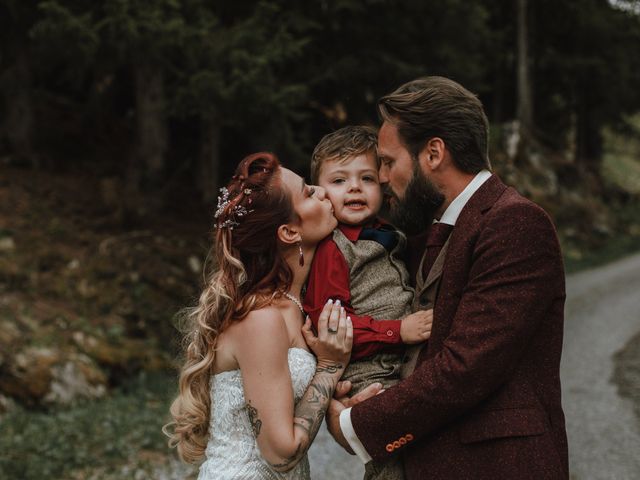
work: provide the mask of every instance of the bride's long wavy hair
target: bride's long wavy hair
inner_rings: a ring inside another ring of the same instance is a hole
[[[202,459],[206,447],[211,406],[209,388],[218,336],[234,321],[242,320],[252,310],[262,308],[289,289],[292,281],[292,273],[280,252],[277,237],[277,227],[292,220],[295,215],[290,196],[281,183],[280,164],[276,156],[269,153],[256,153],[243,159],[219,200],[213,249],[216,261],[213,271],[206,276],[206,282],[197,306],[186,311],[185,360],[179,376],[179,392],[170,409],[173,420],[163,429],[170,438],[169,445],[176,448],[182,460],[192,463]]]

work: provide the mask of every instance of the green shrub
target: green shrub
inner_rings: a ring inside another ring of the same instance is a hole
[[[90,475],[77,476],[77,471],[100,470],[102,475],[120,468],[123,463],[132,460],[141,462],[150,455],[139,455],[144,451],[156,451],[165,456],[170,455],[161,428],[168,418],[168,407],[172,397],[176,379],[168,375],[148,375],[143,374],[105,399],[80,403],[71,407],[38,412],[21,409],[5,414],[0,420],[0,479],[12,479],[35,480],[63,478],[85,478]]]

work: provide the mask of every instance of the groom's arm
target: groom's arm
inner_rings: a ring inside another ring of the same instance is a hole
[[[471,270],[442,349],[434,356],[422,362],[410,377],[382,394],[354,406],[343,420],[344,425],[349,420],[359,441],[374,460],[383,460],[461,415],[487,397],[509,379],[554,299],[564,295],[564,280],[560,253],[554,229],[547,215],[535,205],[522,203],[504,208],[500,215],[488,220],[477,240]],[[453,293],[441,290],[440,298]]]
[[[357,455],[365,464],[369,462],[371,458],[366,451],[354,431],[350,421],[349,413],[352,406],[376,395],[382,392],[382,384],[378,382],[371,384],[357,394],[350,398],[346,396],[351,387],[350,382],[346,381],[339,383],[335,393],[335,398],[331,400],[326,416],[328,428],[333,437],[348,453]],[[345,418],[348,424],[344,424]]]

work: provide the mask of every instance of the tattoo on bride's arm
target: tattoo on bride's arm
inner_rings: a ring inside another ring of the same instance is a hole
[[[250,423],[255,437],[258,437],[262,425],[262,421],[258,417],[258,410],[249,403],[247,403],[246,406],[249,418]]]
[[[336,373],[344,368],[340,363],[317,369],[314,378],[301,399],[296,406],[294,416],[294,428],[298,428],[305,433],[300,439],[295,452],[292,456],[277,464],[271,464],[274,469],[279,470],[288,470],[293,464],[297,463],[307,450],[322,424],[327,406],[331,400],[337,380],[335,373]]]
[[[329,378],[321,378],[314,379],[296,408],[294,422],[294,427],[298,427],[306,432],[310,440],[314,438],[323,420],[326,408],[332,397],[335,386],[333,381]]]
[[[322,402],[323,400],[331,398],[333,390],[332,386],[324,385],[320,385],[313,383],[308,387],[312,390],[308,402],[311,404],[316,404]]]
[[[333,364],[335,365],[331,365],[324,367],[317,367],[316,369],[316,373],[326,373],[333,374],[345,368],[342,364]]]
[[[287,469],[293,464],[297,463],[304,452],[302,449],[302,445],[298,445],[297,449],[292,456],[284,460],[283,462],[275,464],[270,465],[275,469]]]

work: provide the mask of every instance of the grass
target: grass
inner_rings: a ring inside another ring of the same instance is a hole
[[[637,253],[640,247],[640,238],[636,237],[614,237],[607,244],[597,251],[589,251],[581,254],[579,258],[572,257],[568,255],[564,257],[566,273],[574,273],[579,271],[597,267],[625,257],[634,253]]]
[[[629,118],[628,122],[636,132],[635,136],[621,135],[609,129],[605,129],[603,133],[604,143],[604,151],[602,167],[602,173],[605,180],[630,193],[636,195],[640,195],[640,113]]]
[[[68,408],[61,408],[40,412],[27,411],[19,408],[4,415],[0,420],[0,479],[20,479],[27,480],[55,479],[158,478],[157,469],[168,468],[173,454],[168,450],[166,437],[161,432],[162,425],[167,421],[168,409],[175,387],[175,378],[168,374],[141,375],[111,395],[101,400],[81,403]]]
[[[606,185],[628,193],[630,198],[625,204],[609,206],[609,214],[614,217],[614,223],[619,226],[617,232],[612,236],[606,239],[599,248],[588,251],[580,251],[577,245],[563,245],[565,253],[565,263],[568,273],[598,266],[624,257],[640,250],[640,113],[629,118],[628,122],[636,132],[635,136],[623,135],[606,128],[603,133],[604,141],[604,152],[601,172]]]
[[[615,215],[616,223],[626,227],[626,232],[614,235],[605,239],[599,248],[585,251],[579,249],[570,243],[563,245],[565,267],[568,274],[606,264],[637,252],[640,250],[640,198],[611,210],[611,215]]]

